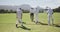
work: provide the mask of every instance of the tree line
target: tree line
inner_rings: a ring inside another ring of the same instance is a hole
[[[0,9],[0,13],[16,13],[16,11],[10,10]]]
[[[53,9],[54,12],[60,12],[60,6],[57,8]]]
[[[16,13],[16,11],[10,10],[8,10],[0,9],[0,13]],[[57,8],[53,9],[54,12],[60,12],[60,6]],[[24,11],[23,9],[23,13],[29,13],[29,11]],[[40,11],[38,12],[42,12],[44,11]]]
[[[0,9],[0,13],[16,13],[16,11],[10,10],[8,10]],[[29,11],[28,10],[24,11],[26,10],[22,10],[24,14],[25,13],[29,13]],[[40,11],[38,12],[42,12],[44,11]]]

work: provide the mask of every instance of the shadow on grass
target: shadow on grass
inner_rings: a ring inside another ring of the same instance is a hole
[[[47,25],[49,24],[41,23],[43,22],[38,22],[39,24],[43,25]],[[60,27],[60,25],[54,24],[51,26]]]
[[[27,24],[25,22],[21,22],[24,24]],[[19,23],[22,23],[20,22],[19,20]]]
[[[37,24],[45,25],[49,25],[48,24],[40,22],[37,22]]]
[[[17,28],[21,28],[25,30],[31,30],[31,29],[24,26],[20,26]]]
[[[47,25],[49,24],[38,22],[42,25]]]
[[[23,22],[21,23],[25,24],[27,23]]]
[[[60,29],[60,25],[54,24],[55,27],[59,27]]]

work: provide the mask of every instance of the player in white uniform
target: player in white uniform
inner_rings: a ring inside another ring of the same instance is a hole
[[[16,26],[18,29],[18,23],[21,23],[21,26],[23,26],[22,19],[22,9],[21,8],[17,8],[16,18],[17,16]]]
[[[38,22],[38,18],[39,8],[38,7],[36,8],[31,8],[30,11],[30,16],[31,20],[37,24]]]
[[[52,24],[53,24],[53,10],[51,8],[47,7],[47,11],[48,17],[48,25],[50,25],[51,23],[50,23],[52,19]]]
[[[34,12],[35,16],[35,20],[36,24],[39,23],[38,20],[39,22],[38,18],[38,14],[40,9],[38,7],[34,9],[36,10]]]
[[[34,20],[34,8],[31,8],[30,11],[30,16],[32,23]]]

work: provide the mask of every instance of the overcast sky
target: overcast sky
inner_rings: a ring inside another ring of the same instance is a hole
[[[45,8],[47,6],[52,7],[50,8],[55,8],[59,6],[60,6],[60,0],[0,0],[0,5],[16,5],[27,4],[31,5],[33,7],[39,6]]]

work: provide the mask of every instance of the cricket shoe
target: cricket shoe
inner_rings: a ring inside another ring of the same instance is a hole
[[[18,24],[16,24],[16,28],[18,28]]]

